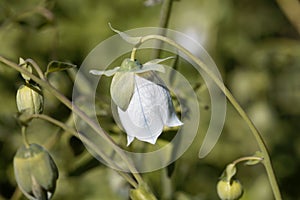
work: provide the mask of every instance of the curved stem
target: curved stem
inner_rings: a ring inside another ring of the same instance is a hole
[[[26,59],[25,62],[30,63],[36,71],[41,79],[44,80],[45,80],[45,77],[42,71],[35,61],[34,61],[31,59]]]
[[[42,119],[51,123],[70,133],[76,137],[78,137],[78,134],[75,129],[72,128],[66,125],[60,121],[53,118],[47,115],[41,114],[34,114],[29,117],[31,118],[37,118]]]
[[[76,130],[66,125],[60,121],[53,118],[47,115],[41,114],[34,114],[30,116],[32,117],[30,118],[37,118],[42,119],[51,123],[61,128],[67,132],[68,132],[82,140],[86,143],[89,141],[83,137],[79,137],[79,136]],[[137,185],[137,184],[134,179],[127,174],[127,173],[120,171],[116,171],[125,179],[135,188],[139,187]],[[107,162],[112,165],[113,165],[112,161],[102,152],[101,151],[97,151],[98,154]]]
[[[160,35],[165,36],[166,34],[166,29],[164,28],[167,28],[169,23],[171,12],[172,8],[173,0],[164,0],[162,4],[162,6],[160,14],[160,18],[159,27],[161,28],[157,34]],[[153,59],[158,58],[160,57],[161,49],[162,45],[163,45],[162,41],[157,41],[156,48],[153,53]]]
[[[4,57],[0,56],[0,62],[1,62],[18,71],[21,73],[26,75],[42,87],[46,89],[60,101],[77,115],[84,121],[108,143],[124,161],[128,167],[129,170],[133,175],[139,184],[145,183],[144,182],[142,178],[131,161],[126,155],[115,143],[109,135],[105,132],[92,120],[79,108],[75,105],[55,88],[46,80],[42,80],[40,79],[36,76],[32,74],[15,63],[4,58]],[[89,140],[89,144],[91,145],[92,144]]]
[[[238,159],[237,159],[231,163],[235,165],[241,162],[246,161],[252,160],[263,161],[263,158],[262,157],[252,156],[248,156],[246,157],[242,157]]]
[[[148,35],[141,38],[140,42],[135,46],[131,55],[134,58],[137,48],[143,43],[149,40],[154,40],[152,39],[160,40],[169,44],[182,52],[191,59],[198,65],[201,67],[201,68],[215,83],[223,92],[236,110],[249,127],[261,151],[264,158],[264,164],[274,195],[276,200],[282,200],[281,195],[272,166],[268,151],[263,139],[261,135],[255,126],[246,113],[223,83],[202,61],[185,48],[179,44],[172,40],[166,37],[158,35]]]

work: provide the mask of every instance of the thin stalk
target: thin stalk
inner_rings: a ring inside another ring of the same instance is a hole
[[[170,18],[173,1],[174,0],[164,0],[162,4],[161,10],[160,13],[160,17],[159,28],[161,28],[157,34],[160,35],[165,36],[166,34],[166,29],[168,26]],[[161,48],[163,44],[163,42],[158,40],[156,46],[157,44],[156,49],[154,49],[153,55],[153,59],[161,57],[160,56],[161,52]]]
[[[66,125],[60,121],[53,118],[47,115],[41,114],[34,114],[30,116],[32,117],[30,118],[35,118],[42,119],[51,123],[59,127],[65,131],[71,133],[71,134],[87,143],[89,141],[83,137],[79,137],[79,136],[76,130]],[[116,171],[135,188],[137,188],[137,184],[134,179],[127,174],[127,173],[120,171]],[[112,161],[102,152],[97,151],[98,154],[108,163],[112,165],[113,165]]]
[[[22,136],[23,142],[26,148],[30,148],[28,147],[30,146],[28,140],[26,133],[26,129],[27,127],[26,126],[22,126],[21,129]]]
[[[237,159],[231,163],[235,165],[241,162],[252,160],[263,161],[263,158],[262,157],[252,156],[248,156],[246,157],[242,157],[238,159]]]
[[[51,123],[70,133],[76,137],[78,137],[78,134],[74,128],[73,130],[73,128],[66,125],[60,121],[53,118],[47,115],[41,114],[34,114],[29,117],[31,118],[37,118],[42,119]]]
[[[214,74],[200,59],[195,56],[189,51],[179,44],[172,40],[166,37],[158,35],[149,35],[142,37],[140,41],[134,48],[131,55],[131,58],[134,58],[136,53],[137,48],[143,43],[149,40],[160,40],[169,44],[182,52],[191,59],[198,65],[201,67],[201,68],[215,83],[223,92],[244,121],[245,121],[254,137],[261,151],[264,158],[264,165],[266,169],[267,174],[276,200],[282,200],[281,195],[272,166],[268,151],[263,139],[261,135],[253,123],[243,109],[236,100],[231,93],[225,86],[221,80],[217,77]]]
[[[45,77],[42,71],[35,61],[31,59],[26,59],[26,61],[24,62],[30,63],[38,74],[41,79],[44,80],[45,80]]]
[[[117,154],[121,157],[128,167],[129,170],[133,175],[139,184],[145,183],[140,175],[137,171],[134,165],[126,155],[115,143],[109,135],[101,129],[99,127],[96,123],[92,120],[81,110],[68,99],[49,83],[48,81],[39,79],[38,77],[32,74],[15,63],[4,58],[4,57],[0,56],[0,62],[4,63],[5,64],[19,72],[26,75],[42,87],[46,89],[66,106],[82,119],[84,121],[95,131],[109,144],[110,144]]]

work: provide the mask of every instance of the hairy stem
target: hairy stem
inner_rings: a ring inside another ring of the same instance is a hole
[[[140,42],[134,47],[131,56],[133,59],[138,47],[143,43],[149,40],[153,40],[153,39],[162,41],[169,44],[174,47],[178,50],[182,52],[196,63],[215,83],[223,92],[236,110],[242,118],[246,123],[251,131],[262,153],[264,160],[264,165],[266,169],[267,174],[276,200],[282,200],[281,195],[272,166],[269,154],[267,148],[261,135],[255,126],[246,113],[223,83],[202,61],[185,48],[179,44],[172,40],[166,37],[159,35],[148,35],[141,38]]]

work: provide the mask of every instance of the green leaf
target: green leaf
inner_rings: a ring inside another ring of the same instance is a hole
[[[119,107],[124,111],[126,111],[130,102],[131,99],[134,92],[134,88],[135,84],[134,79],[134,73],[132,72],[117,72],[114,76],[112,80],[110,91],[111,92],[111,96],[115,104]]]
[[[125,33],[120,31],[113,28],[109,22],[109,26],[111,30],[120,35],[121,38],[123,39],[127,42],[131,44],[134,44],[135,45],[140,43],[142,37],[134,37],[130,36]]]
[[[58,61],[52,61],[48,64],[47,68],[47,72],[46,70],[45,75],[46,77],[49,73],[61,71],[71,68],[75,68],[77,66],[71,63],[64,62]]]

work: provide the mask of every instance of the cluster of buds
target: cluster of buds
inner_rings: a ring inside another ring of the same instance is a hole
[[[27,198],[33,200],[46,200],[51,199],[55,190],[58,177],[58,170],[50,154],[41,146],[37,144],[28,144],[26,139],[25,144],[18,149],[13,161],[15,177],[18,185],[20,189]],[[26,83],[20,86],[16,95],[16,101],[18,110],[21,115],[19,118],[23,127],[26,127],[31,115],[43,113],[43,96],[40,87],[30,82],[30,77],[24,74],[21,74]],[[21,58],[19,65],[32,74],[32,67]],[[27,138],[24,133],[23,137]]]
[[[30,77],[26,76],[25,74],[21,74],[24,80],[25,80],[25,84],[21,85],[18,90],[16,96],[16,100],[18,111],[21,113],[25,113],[29,115],[42,113],[43,109],[43,97],[42,92],[39,86],[30,83]],[[20,62],[19,64],[25,69],[31,73],[33,71],[32,70],[31,66],[26,63],[22,58],[20,58]]]

